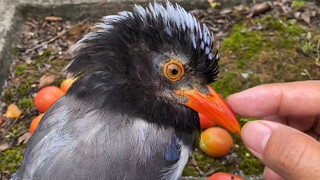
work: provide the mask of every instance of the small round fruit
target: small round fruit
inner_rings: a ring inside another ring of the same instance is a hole
[[[43,113],[39,115],[32,120],[30,127],[30,133],[33,134],[37,127],[40,121],[44,115],[46,113]]]
[[[246,180],[243,178],[232,174],[220,172],[218,173],[216,173],[209,177],[207,180]]]
[[[75,80],[74,78],[70,78],[66,79],[63,81],[62,82],[60,85],[60,89],[65,93],[67,93],[68,90],[71,86]]]
[[[60,97],[64,95],[64,94],[58,87],[52,86],[47,86],[39,91],[36,95],[34,101],[34,103],[36,107],[39,111],[43,113],[44,112],[48,110]]]
[[[229,152],[233,145],[233,140],[230,134],[224,129],[217,127],[211,127],[201,133],[201,137],[199,145],[201,150],[206,154],[213,157],[221,157],[225,155]]]
[[[201,129],[205,130],[206,129],[211,128],[209,127],[214,127],[216,124],[212,121],[210,120],[205,116],[199,113],[200,125]]]

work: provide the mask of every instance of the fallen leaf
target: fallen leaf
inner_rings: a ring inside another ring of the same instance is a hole
[[[302,13],[301,17],[309,26],[311,21],[309,13],[305,12],[306,13]]]
[[[28,133],[25,133],[21,136],[18,138],[17,146],[18,145],[22,144],[20,143],[24,144],[28,142],[31,137],[32,136],[30,132],[26,132]]]
[[[243,5],[238,5],[240,6],[236,6],[233,8],[237,11],[244,11],[248,10],[248,7],[247,7]]]
[[[301,12],[295,12],[294,15],[295,18],[298,19],[300,18],[301,14]]]
[[[252,17],[266,12],[270,10],[271,10],[272,7],[271,6],[268,2],[264,2],[264,3],[255,4],[250,10],[250,13],[247,17],[247,18],[251,18]]]
[[[232,12],[232,9],[231,8],[227,8],[222,10],[219,12],[222,14],[228,14]]]
[[[241,76],[245,79],[247,79],[249,77],[249,73],[241,73]]]
[[[40,89],[46,86],[48,86],[52,84],[56,81],[56,76],[51,74],[52,75],[47,75],[43,76],[40,78],[38,88]]]
[[[4,142],[0,144],[0,152],[5,150],[9,148],[10,147],[8,143]]]
[[[197,166],[198,166],[198,162],[196,160],[192,159],[190,160],[192,161],[190,161],[192,165]]]
[[[10,104],[7,109],[6,113],[6,117],[13,118],[19,118],[22,113],[22,112],[18,107],[18,106],[14,104]]]
[[[21,78],[19,77],[15,78],[13,80],[13,85],[17,87],[20,86],[21,82]]]
[[[60,17],[52,16],[49,16],[45,17],[45,20],[48,21],[60,21],[64,20]]]

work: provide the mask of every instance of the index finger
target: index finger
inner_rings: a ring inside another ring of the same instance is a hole
[[[303,116],[314,117],[320,115],[320,81],[298,81],[300,82],[281,83],[262,85],[253,88],[231,95],[227,99],[227,101],[236,114],[243,116],[260,118],[268,116],[276,115],[287,116]]]

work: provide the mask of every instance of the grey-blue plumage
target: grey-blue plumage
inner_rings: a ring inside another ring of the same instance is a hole
[[[205,25],[201,27],[194,17],[179,6],[167,2],[165,7],[157,3],[151,4],[145,9],[136,5],[134,12],[122,12],[117,15],[104,17],[102,23],[97,25],[94,31],[78,42],[75,57],[67,70],[76,74],[78,79],[61,99],[50,108],[41,121],[30,141],[25,153],[23,162],[15,178],[20,179],[116,179],[135,179],[139,180],[166,179],[174,180],[179,178],[193,148],[193,144],[196,136],[199,132],[199,120],[198,113],[184,105],[187,100],[174,92],[178,90],[192,87],[203,91],[207,91],[204,85],[211,83],[216,77],[218,73],[218,62],[219,56],[212,54],[213,39]],[[184,73],[179,81],[170,81],[163,70],[165,64],[172,61],[184,67]]]
[[[174,134],[174,129],[161,127],[157,125],[149,123],[143,119],[133,118],[120,114],[104,111],[100,111],[89,105],[72,98],[73,97],[62,97],[46,114],[31,141],[25,154],[25,158],[18,173],[17,179],[138,179],[170,179],[175,174],[169,172],[171,167],[179,160],[168,160],[165,158],[167,153],[171,153],[170,148]],[[166,171],[171,174],[165,175]]]

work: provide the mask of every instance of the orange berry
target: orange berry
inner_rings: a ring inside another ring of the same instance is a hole
[[[30,127],[30,133],[33,134],[37,127],[40,121],[44,115],[46,113],[43,113],[39,115],[32,120]]]
[[[244,178],[231,174],[222,172],[218,172],[220,173],[216,173],[209,177],[207,180],[244,180]]]
[[[39,111],[43,113],[44,112],[48,110],[60,97],[64,95],[64,94],[58,87],[52,86],[47,86],[39,91],[36,95],[34,101],[34,103],[36,107]]]
[[[68,78],[70,79],[66,79],[63,81],[62,82],[60,85],[60,89],[65,93],[67,93],[68,90],[71,86],[75,80],[74,78]]]
[[[233,140],[230,134],[224,129],[217,127],[211,127],[201,133],[201,139],[199,145],[201,150],[208,155],[214,157],[220,157],[225,155],[228,154],[233,145]]]

